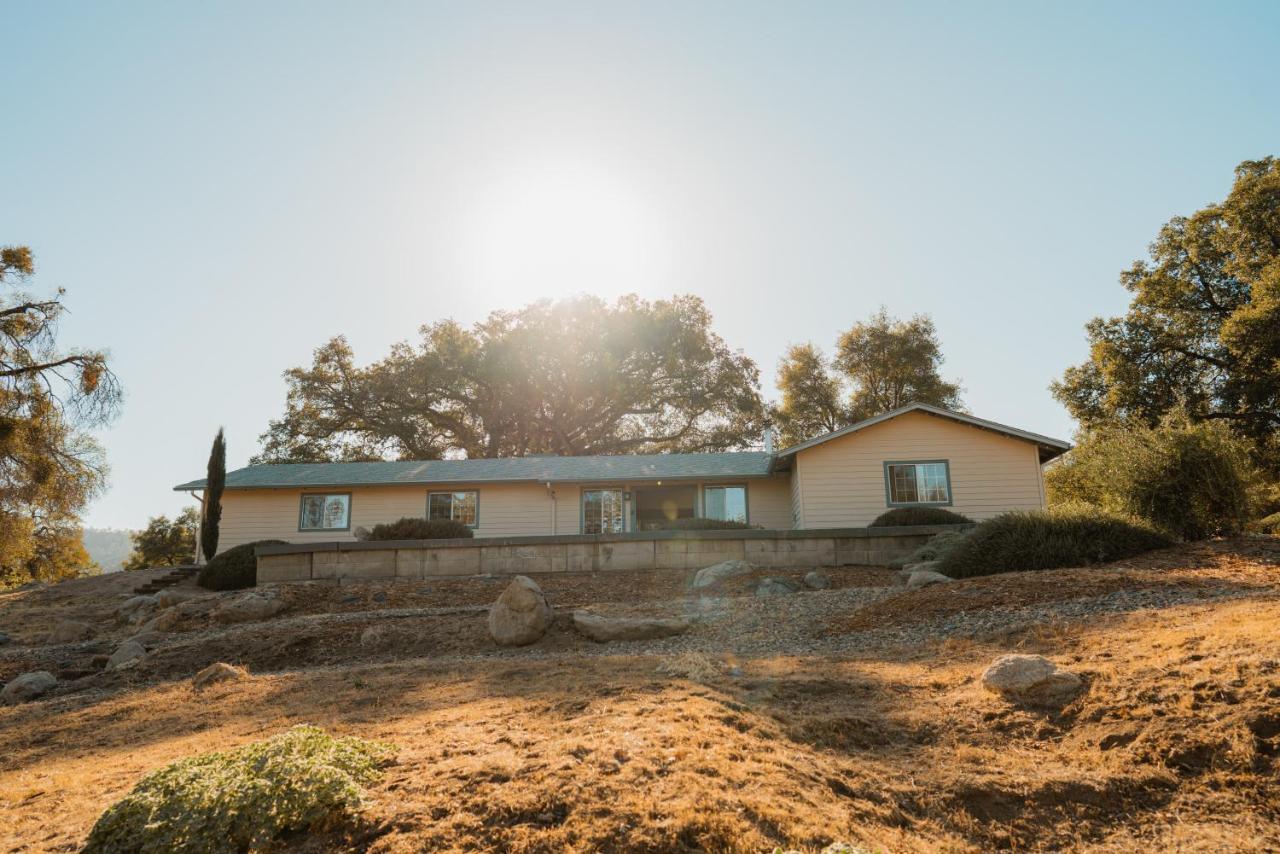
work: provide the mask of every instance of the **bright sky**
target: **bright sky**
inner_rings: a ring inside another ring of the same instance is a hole
[[[961,378],[974,414],[1069,439],[1074,425],[1046,391],[1050,381],[1086,354],[1083,323],[1127,304],[1116,275],[1139,256],[1165,220],[1223,197],[1239,160],[1280,153],[1280,3],[548,3],[84,3],[0,0],[0,74],[6,115],[0,127],[0,242],[32,246],[41,287],[65,286],[72,314],[61,330],[65,345],[106,346],[128,394],[121,418],[101,435],[113,470],[111,491],[87,512],[89,525],[134,528],[185,503],[170,487],[202,474],[213,432],[226,425],[230,466],[242,466],[284,401],[282,373],[335,333],[347,333],[362,362],[377,358],[423,323],[450,316],[467,323],[543,296],[698,293],[712,308],[720,334],[760,363],[771,395],[775,364],[788,343],[812,340],[829,350],[839,332],[884,304],[895,315],[929,312],[939,326],[948,376]]]

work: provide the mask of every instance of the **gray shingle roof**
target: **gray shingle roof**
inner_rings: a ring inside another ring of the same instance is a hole
[[[454,483],[511,482],[602,482],[626,480],[761,477],[769,474],[772,455],[760,452],[559,457],[535,457],[494,459],[253,465],[227,473],[227,489]],[[203,489],[207,481],[200,479],[174,486],[175,491]]]

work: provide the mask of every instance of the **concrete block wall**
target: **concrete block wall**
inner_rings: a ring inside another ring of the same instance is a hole
[[[339,583],[378,579],[516,575],[564,572],[600,572],[655,569],[694,570],[726,560],[743,559],[765,568],[797,568],[851,565],[877,566],[913,551],[938,532],[971,526],[925,526],[904,528],[768,531],[688,531],[606,536],[565,536],[435,541],[345,542],[259,547],[257,576],[260,583],[327,580]]]

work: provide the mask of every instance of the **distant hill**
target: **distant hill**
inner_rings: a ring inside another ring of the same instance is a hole
[[[123,564],[132,550],[132,531],[125,530],[85,528],[83,532],[83,543],[91,558],[102,567],[103,572],[113,572],[121,570]]]

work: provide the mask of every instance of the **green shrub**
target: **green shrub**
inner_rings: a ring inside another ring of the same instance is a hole
[[[1083,566],[1123,559],[1172,544],[1173,539],[1149,524],[1082,505],[1073,505],[1048,511],[1009,512],[983,522],[967,534],[941,562],[939,570],[950,577],[961,578],[1015,571]]]
[[[968,535],[970,531],[946,531],[933,536],[922,546],[907,556],[889,561],[889,566],[899,568],[911,564],[933,561],[940,561],[952,552]]]
[[[1269,515],[1253,522],[1248,525],[1248,529],[1255,532],[1276,535],[1280,535],[1280,511]]]
[[[664,520],[654,525],[652,530],[737,530],[752,529],[756,527],[744,522],[733,520],[721,520],[706,518],[690,518]]]
[[[871,527],[942,525],[972,523],[971,519],[961,514],[943,508],[931,507],[901,507],[888,510],[871,522]]]
[[[256,559],[254,551],[256,547],[266,545],[287,545],[283,540],[261,540],[237,546],[220,553],[201,568],[197,578],[197,584],[206,589],[219,591],[245,589],[256,585]]]
[[[1177,413],[1153,428],[1134,426],[1101,429],[1086,437],[1065,460],[1046,471],[1046,486],[1051,505],[1081,501],[1110,512],[1145,519],[1169,533],[1190,540],[1239,531],[1250,516],[1259,477],[1248,456],[1249,447],[1223,424],[1215,422],[1192,423]]]
[[[299,726],[271,738],[229,751],[210,753],[177,762],[144,777],[131,792],[104,812],[89,835],[84,852],[190,852],[263,850],[286,832],[324,829],[363,805],[363,786],[376,780],[393,747],[352,737],[335,739],[313,726]]]
[[[370,541],[447,539],[474,538],[473,530],[461,522],[453,520],[429,520],[419,517],[405,517],[391,523],[378,524],[359,538]]]

